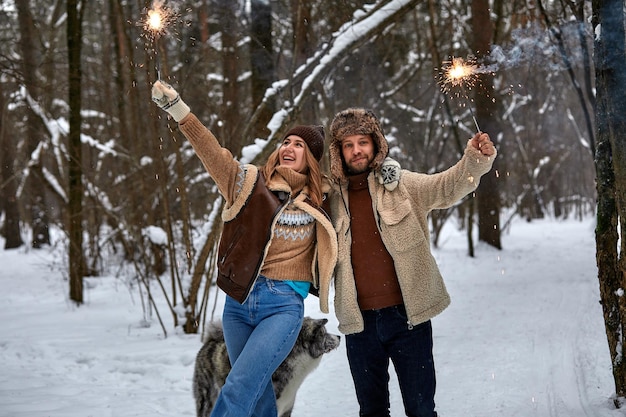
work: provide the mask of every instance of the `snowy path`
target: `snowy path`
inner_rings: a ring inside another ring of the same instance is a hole
[[[453,244],[446,246],[437,254],[453,300],[453,305],[436,320],[435,334],[441,337],[435,340],[439,378],[438,405],[445,417],[463,416],[562,417],[605,416],[608,400],[597,403],[598,398],[609,397],[610,365],[600,306],[593,248],[593,231],[589,224],[564,223],[557,231],[540,222],[525,225],[524,235],[509,239],[504,236],[504,251],[497,251],[481,246],[476,259],[449,261],[452,256],[463,256],[462,246],[450,253]],[[451,403],[442,399],[445,392],[455,393]],[[467,404],[461,413],[454,404]],[[585,227],[588,235],[581,235],[580,230]],[[467,339],[471,339],[470,349],[466,350]]]
[[[503,235],[503,252],[480,246],[474,259],[467,258],[464,233],[450,230],[435,253],[452,297],[452,306],[433,321],[438,387],[436,400],[440,417],[625,417],[625,412],[611,408],[612,378],[598,291],[592,222],[555,222],[514,223],[511,235]],[[142,311],[136,290],[129,290],[122,278],[106,277],[87,280],[86,305],[77,308],[67,301],[67,285],[60,272],[48,269],[50,257],[43,252],[17,251],[0,251],[0,364],[0,417],[120,417],[195,416],[191,385],[195,355],[200,346],[198,336],[179,334],[171,329],[166,339],[155,321],[150,328],[142,325]],[[358,410],[342,342],[340,349],[325,356],[319,368],[304,382],[296,402],[293,417],[357,417]],[[403,416],[400,394],[394,379],[391,385],[392,417]],[[323,317],[313,297],[306,302],[308,316]],[[336,321],[331,313],[329,329],[336,332]]]

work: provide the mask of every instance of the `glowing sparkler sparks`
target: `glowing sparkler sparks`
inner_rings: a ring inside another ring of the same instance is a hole
[[[449,61],[444,62],[443,70],[441,74],[440,84],[441,84],[444,92],[449,93],[453,90],[454,87],[459,87],[468,102],[468,106],[477,131],[481,132],[477,122],[468,96],[466,90],[466,86],[469,90],[475,85],[479,71],[479,68],[474,59],[465,60],[461,58],[456,57]]]
[[[160,36],[166,33],[169,25],[176,20],[176,16],[173,10],[166,5],[164,1],[160,0],[155,0],[153,3],[151,8],[147,11],[146,16],[143,22],[143,26],[144,30],[152,40],[156,40]]]
[[[471,89],[475,84],[478,72],[478,67],[473,59],[467,60],[467,61],[462,58],[454,58],[450,61],[444,62],[443,85],[445,90],[449,91],[452,86],[460,86],[464,88],[467,86]]]
[[[172,23],[176,21],[177,15],[174,10],[166,5],[164,0],[154,0],[151,8],[147,10],[144,18],[142,21],[142,25],[145,37],[152,43],[152,50],[157,61],[156,66],[157,78],[161,79],[161,66],[164,72],[164,76],[167,78],[167,66],[165,62],[165,49],[161,42],[159,42],[159,38],[168,32],[168,28]]]
[[[149,29],[154,32],[158,33],[162,30],[164,26],[164,22],[161,13],[157,10],[148,10],[148,17],[146,22]]]

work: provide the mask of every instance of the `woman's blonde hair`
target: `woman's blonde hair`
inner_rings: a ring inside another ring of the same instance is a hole
[[[322,176],[320,164],[307,146],[305,153],[305,160],[307,167],[306,173],[307,177],[306,185],[308,185],[309,191],[309,197],[314,206],[318,207],[322,205],[323,200],[322,183]],[[265,178],[268,179],[272,176],[276,169],[276,167],[280,165],[279,156],[279,147],[269,156],[265,165],[261,168]]]

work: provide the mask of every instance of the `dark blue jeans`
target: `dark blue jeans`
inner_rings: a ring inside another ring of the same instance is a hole
[[[433,346],[431,321],[425,322],[410,328],[404,306],[395,306],[377,310],[362,311],[366,325],[363,332],[346,336],[347,355],[360,407],[359,417],[390,417],[389,386],[389,359],[393,363],[398,379],[406,415],[410,417],[436,417],[434,398],[436,385],[435,370],[432,352]]]

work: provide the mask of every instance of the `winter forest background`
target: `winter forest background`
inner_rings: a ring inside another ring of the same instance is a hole
[[[334,113],[352,105],[371,108],[380,116],[395,159],[406,169],[435,173],[453,164],[476,129],[472,118],[492,137],[500,153],[493,171],[483,178],[478,191],[451,209],[431,214],[432,245],[436,247],[441,228],[452,218],[467,235],[468,256],[474,256],[476,239],[501,250],[500,234],[516,219],[582,219],[597,215],[596,243],[600,290],[618,398],[626,395],[626,371],[621,356],[626,302],[622,296],[619,220],[626,192],[624,76],[624,1],[609,0],[405,0],[355,1],[111,0],[107,1],[55,0],[0,0],[0,229],[7,249],[54,247],[67,280],[69,298],[78,305],[83,304],[83,278],[114,274],[134,278],[147,319],[158,323],[165,334],[175,329],[194,334],[216,313],[209,297],[220,227],[219,215],[222,202],[214,185],[173,122],[150,101],[150,85],[159,77],[173,84],[193,111],[235,155],[259,164],[293,123],[329,125]],[[472,84],[459,89],[442,86],[442,69],[454,56],[475,61],[478,70]],[[163,31],[147,28],[148,12],[157,8],[167,17]],[[155,290],[166,300],[165,307],[153,303]]]

